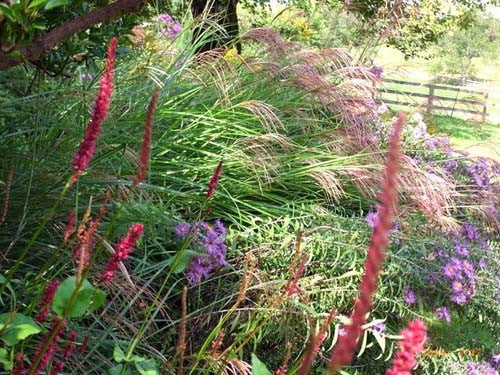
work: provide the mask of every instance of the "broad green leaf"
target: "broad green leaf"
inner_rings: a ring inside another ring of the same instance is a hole
[[[256,355],[252,353],[251,357],[252,369],[252,375],[272,375],[263,362],[260,361]]]
[[[5,313],[0,315],[0,326],[2,326],[2,334],[0,338],[7,346],[11,346],[31,335],[39,333],[42,330],[39,326],[31,317],[18,313],[12,318],[11,313]]]
[[[67,314],[67,318],[75,318],[83,316],[92,305],[92,300],[95,290],[91,284],[85,279],[82,284],[74,301]],[[76,287],[76,276],[71,276],[62,282],[59,286],[55,295],[52,307],[55,313],[61,318],[62,318],[67,305],[70,301],[72,295]]]
[[[127,370],[123,371],[124,364],[120,364],[116,366],[115,366],[108,370],[108,374],[111,375],[128,375],[131,373]]]
[[[48,2],[50,0],[34,0],[29,4],[28,8],[33,8],[41,6]]]
[[[190,260],[191,256],[202,256],[203,254],[198,253],[192,250],[185,250],[181,255],[179,259],[177,264],[173,270],[173,273],[178,273],[183,272],[188,265]],[[173,256],[166,261],[169,266],[173,264],[175,259],[177,255]]]
[[[89,311],[92,312],[99,308],[105,301],[106,295],[107,294],[103,291],[98,289],[94,289],[94,294],[92,303],[91,303]]]
[[[7,350],[3,348],[0,348],[0,364],[2,364],[5,370],[11,370],[13,365],[9,358]]]
[[[0,284],[2,284],[6,282],[6,278],[1,274],[0,275]]]
[[[45,10],[49,10],[54,8],[67,5],[69,2],[69,0],[50,0],[45,6]]]
[[[2,14],[10,20],[10,21],[15,22],[16,20],[14,15],[10,7],[3,3],[0,3],[0,14]]]
[[[135,365],[138,371],[141,375],[157,375],[158,373],[154,359],[148,359],[150,360],[139,361],[141,362],[136,362]]]
[[[125,359],[125,355],[123,351],[120,347],[119,345],[115,345],[113,352],[113,357],[116,362],[123,362]]]

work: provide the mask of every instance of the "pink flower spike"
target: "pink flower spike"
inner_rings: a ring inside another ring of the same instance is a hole
[[[377,289],[378,277],[382,269],[382,265],[386,255],[385,249],[389,240],[389,234],[393,226],[394,208],[397,202],[397,172],[400,156],[400,138],[405,118],[404,113],[399,113],[392,127],[389,150],[385,168],[385,173],[379,198],[380,204],[378,211],[379,218],[373,230],[366,258],[364,274],[359,286],[358,298],[355,304],[351,317],[352,324],[347,326],[345,335],[340,337],[332,353],[328,369],[328,374],[332,374],[351,362],[362,332],[366,317],[372,306],[372,297]]]
[[[206,194],[206,198],[207,200],[211,198],[218,184],[219,179],[222,172],[222,170],[223,160],[221,160],[218,165],[214,172],[214,173],[208,185],[208,190]]]
[[[42,340],[39,345],[36,353],[32,362],[32,366],[28,372],[33,375],[39,375],[41,371],[47,367],[53,357],[59,342],[60,336],[66,325],[66,320],[63,320],[60,325],[60,320],[56,317],[46,335]],[[47,342],[52,336],[54,337],[43,354],[42,349],[44,348]],[[38,359],[38,363],[36,363]],[[36,367],[32,367],[36,365]]]
[[[64,242],[68,242],[67,241],[73,232],[75,221],[75,209],[73,209],[70,213],[68,217],[67,223],[64,234]]]
[[[386,375],[391,375],[410,374],[411,369],[415,367],[417,363],[415,356],[423,351],[426,338],[426,333],[427,327],[421,320],[416,320],[408,323],[407,328],[400,332],[404,338],[400,341],[397,344],[400,348],[395,357],[392,368],[387,370]]]
[[[109,43],[108,50],[105,72],[102,77],[100,83],[99,92],[95,104],[94,111],[85,131],[84,137],[80,145],[78,150],[74,156],[72,163],[74,176],[74,180],[78,178],[78,175],[82,174],[87,167],[94,154],[96,146],[96,142],[101,132],[101,126],[108,113],[110,104],[110,100],[112,92],[113,70],[116,53],[117,44],[118,42],[117,38],[112,38]]]
[[[152,124],[156,107],[158,100],[158,89],[156,88],[153,93],[148,107],[144,128],[143,140],[142,144],[138,174],[134,180],[134,185],[138,185],[140,183],[144,181],[146,173],[149,160],[151,140],[152,134]]]
[[[108,261],[105,269],[101,278],[103,283],[107,284],[114,277],[115,273],[119,266],[120,262],[127,259],[135,244],[142,234],[144,229],[142,224],[138,223],[132,225],[127,234],[124,238],[119,241],[115,248],[115,251],[111,258]]]
[[[58,279],[54,279],[53,281],[48,284],[45,288],[43,296],[39,306],[40,307],[40,311],[36,318],[37,322],[42,323],[46,321],[50,311],[50,306],[52,302],[58,287],[60,283]]]

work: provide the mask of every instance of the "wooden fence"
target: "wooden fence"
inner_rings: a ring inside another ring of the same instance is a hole
[[[481,117],[482,122],[485,122],[487,114],[487,106],[488,92],[481,91],[460,87],[453,87],[432,83],[427,84],[391,79],[385,79],[383,83],[390,84],[395,84],[403,86],[408,86],[408,88],[400,89],[381,87],[379,89],[382,101],[389,104],[393,104],[424,107],[429,115],[434,110],[449,111],[451,115],[455,112],[459,112],[477,115]],[[426,88],[427,93],[415,92],[411,90],[418,86]],[[408,97],[424,98],[424,101],[408,102]],[[456,97],[446,96],[447,92],[452,92]],[[436,91],[444,91],[443,95],[436,95]],[[403,100],[399,100],[399,96],[403,96]],[[468,94],[464,99],[463,94]],[[394,95],[398,96],[394,100]]]

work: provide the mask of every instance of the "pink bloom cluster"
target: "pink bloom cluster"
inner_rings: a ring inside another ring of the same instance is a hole
[[[58,343],[60,339],[60,336],[66,325],[66,319],[60,324],[60,320],[56,317],[49,330],[47,334],[44,338],[40,343],[34,357],[33,364],[32,366],[36,366],[34,369],[33,367],[27,372],[33,375],[38,375],[41,371],[47,367],[53,357],[55,352],[58,347]],[[49,344],[46,350],[42,354],[42,351],[45,346],[47,342],[53,335],[54,337]],[[38,364],[36,362],[38,358]]]
[[[415,355],[423,351],[426,338],[426,333],[427,327],[421,320],[415,320],[408,323],[407,328],[401,332],[404,338],[400,341],[397,344],[400,348],[395,357],[392,368],[387,370],[386,375],[410,375],[411,369],[415,367],[417,363]]]
[[[39,306],[40,310],[39,314],[36,317],[37,322],[42,323],[46,321],[48,317],[50,310],[50,306],[53,300],[58,287],[60,283],[58,279],[55,279],[47,285],[44,291],[43,297],[41,301]]]
[[[77,336],[77,334],[75,331],[71,331],[68,344],[66,346],[63,351],[62,358],[64,359],[60,360],[55,360],[52,366],[51,370],[50,375],[56,375],[63,370],[65,366],[65,362],[71,355],[75,348],[76,344],[75,344]]]
[[[70,213],[68,217],[68,219],[64,234],[64,242],[68,242],[67,241],[73,232],[75,221],[75,209],[73,209]]]
[[[221,160],[216,168],[210,181],[208,185],[208,189],[206,195],[206,199],[210,199],[215,191],[216,187],[217,187],[220,176],[222,172],[222,169],[223,161]]]
[[[142,224],[138,223],[132,225],[127,234],[124,238],[119,241],[115,248],[115,252],[109,260],[102,276],[102,281],[107,284],[114,276],[120,262],[127,259],[135,244],[142,234],[144,229]]]
[[[116,53],[117,44],[118,42],[117,38],[112,38],[109,44],[108,49],[107,59],[105,72],[101,79],[99,91],[95,104],[94,111],[85,131],[84,137],[80,145],[78,150],[74,156],[72,163],[75,178],[87,168],[94,154],[96,146],[96,142],[101,132],[101,126],[108,113],[110,104],[110,100],[112,92],[113,70]]]

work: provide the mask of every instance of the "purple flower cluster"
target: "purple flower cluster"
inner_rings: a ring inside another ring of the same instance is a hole
[[[487,363],[485,362],[467,362],[467,375],[498,375],[498,371],[496,370]]]
[[[177,21],[173,19],[170,15],[165,13],[166,14],[161,14],[157,17],[154,18],[154,20],[162,24],[163,28],[160,32],[161,37],[167,37],[173,40],[176,36],[176,35],[180,33],[181,29],[181,24]]]
[[[382,69],[384,68],[374,65],[369,69],[372,74],[380,80],[382,79],[384,70]]]
[[[375,333],[376,332],[381,335],[385,335],[386,331],[386,326],[384,322],[382,321],[377,323],[372,327],[372,329]]]
[[[403,298],[406,303],[410,305],[415,304],[417,301],[417,297],[415,293],[411,290],[410,290],[408,286],[404,286],[403,289]]]
[[[464,304],[470,301],[470,300],[476,293],[476,283],[474,279],[474,267],[472,263],[466,259],[465,260],[461,260],[453,256],[443,267],[442,271],[445,278],[450,282],[452,293],[451,300],[458,304]]]
[[[186,276],[190,284],[194,285],[200,282],[202,278],[206,278],[213,269],[227,265],[225,257],[227,250],[224,241],[227,231],[222,222],[218,218],[212,226],[205,222],[196,223],[193,228],[187,223],[179,223],[173,230],[178,237],[183,238],[190,234],[194,246],[199,248],[202,255],[192,256],[186,270]]]
[[[436,317],[443,320],[447,323],[450,323],[451,321],[450,313],[449,312],[447,308],[448,307],[443,306],[436,309]]]
[[[500,367],[500,353],[496,353],[498,354],[493,355],[490,360],[489,362],[492,367],[498,370]]]
[[[467,171],[474,180],[477,185],[482,188],[488,188],[492,182],[492,176],[496,176],[500,175],[500,163],[491,161],[490,164],[487,159],[483,158],[479,158],[477,162],[467,168]]]

